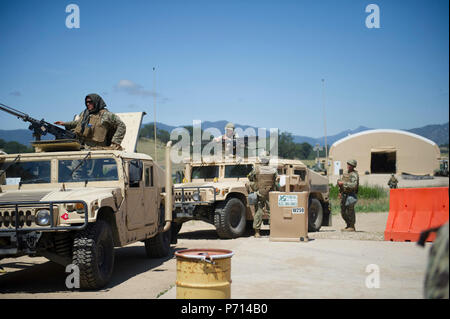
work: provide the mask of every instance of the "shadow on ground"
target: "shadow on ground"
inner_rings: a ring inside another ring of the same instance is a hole
[[[55,293],[68,291],[65,284],[66,279],[69,274],[65,272],[65,267],[49,261],[40,264],[26,263],[1,263],[0,265],[6,268],[15,268],[19,270],[0,275],[0,293]],[[112,288],[125,282],[131,278],[148,271],[166,271],[169,269],[157,268],[165,262],[173,258],[176,251],[183,249],[171,247],[169,255],[163,258],[157,258],[151,259],[146,257],[144,245],[124,247],[115,249],[115,260],[113,276],[109,284],[104,288],[97,291],[107,291]]]
[[[179,233],[177,236],[178,239],[201,240],[231,240],[229,239],[220,238],[217,233],[215,229],[206,229],[204,230],[184,231]],[[241,236],[238,238],[244,238],[253,237],[254,233],[254,229],[246,229],[245,233]],[[269,231],[267,230],[261,230],[261,235],[269,235]]]

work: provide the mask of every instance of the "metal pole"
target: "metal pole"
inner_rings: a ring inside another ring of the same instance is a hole
[[[154,148],[155,152],[154,157],[156,163],[157,161],[157,138],[156,131],[157,133],[156,122],[156,74],[155,67],[153,67],[153,85],[154,103]]]
[[[326,161],[325,165],[327,173],[328,176],[328,158],[327,139],[326,123],[326,119],[325,100],[325,81],[326,80],[322,79],[323,93],[323,104],[324,122],[324,130],[325,148]]]

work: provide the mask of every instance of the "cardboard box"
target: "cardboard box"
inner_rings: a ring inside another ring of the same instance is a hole
[[[307,242],[308,240],[308,192],[269,192],[270,214],[270,241]]]

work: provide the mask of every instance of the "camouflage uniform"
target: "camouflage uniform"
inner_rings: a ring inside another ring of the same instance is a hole
[[[394,175],[393,173],[389,181],[388,182],[388,186],[392,189],[396,189],[398,184],[398,181]]]
[[[342,180],[340,179],[337,181],[341,181],[344,183],[340,189],[341,199],[341,215],[346,223],[346,229],[353,229],[354,231],[356,221],[355,210],[354,208],[357,201],[357,196],[359,185],[359,176],[357,171],[353,169],[353,171],[345,175]],[[351,164],[353,163],[350,161],[347,163]],[[356,161],[353,162],[355,164],[354,167],[356,166]]]
[[[266,166],[265,172],[266,171],[269,173],[262,174],[260,166],[256,166],[247,176],[250,182],[248,186],[249,193],[254,191],[257,195],[257,200],[255,206],[255,211],[253,224],[253,228],[258,231],[258,235],[262,224],[263,215],[265,210],[270,216],[269,203],[268,199],[269,197],[269,192],[278,188],[276,182],[278,175],[276,169]],[[272,177],[266,176],[272,174]],[[263,180],[262,176],[264,176],[264,180]]]
[[[436,238],[430,250],[429,255],[427,268],[424,285],[424,297],[428,299],[449,299],[449,224],[448,222],[441,227],[437,233]]]
[[[120,145],[126,133],[126,126],[117,115],[107,110],[106,105],[102,98],[96,94],[91,94],[86,97],[90,97],[94,103],[94,110],[90,112],[88,109],[84,110],[80,115],[78,119],[73,121],[64,123],[66,129],[74,131],[80,139],[82,143],[90,148],[95,147],[106,148],[121,149]]]

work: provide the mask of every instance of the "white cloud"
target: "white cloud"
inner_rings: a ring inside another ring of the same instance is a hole
[[[146,97],[159,97],[159,94],[151,90],[147,90],[142,86],[130,80],[124,79],[118,82],[114,88],[115,88],[115,90],[127,93],[131,95]]]

